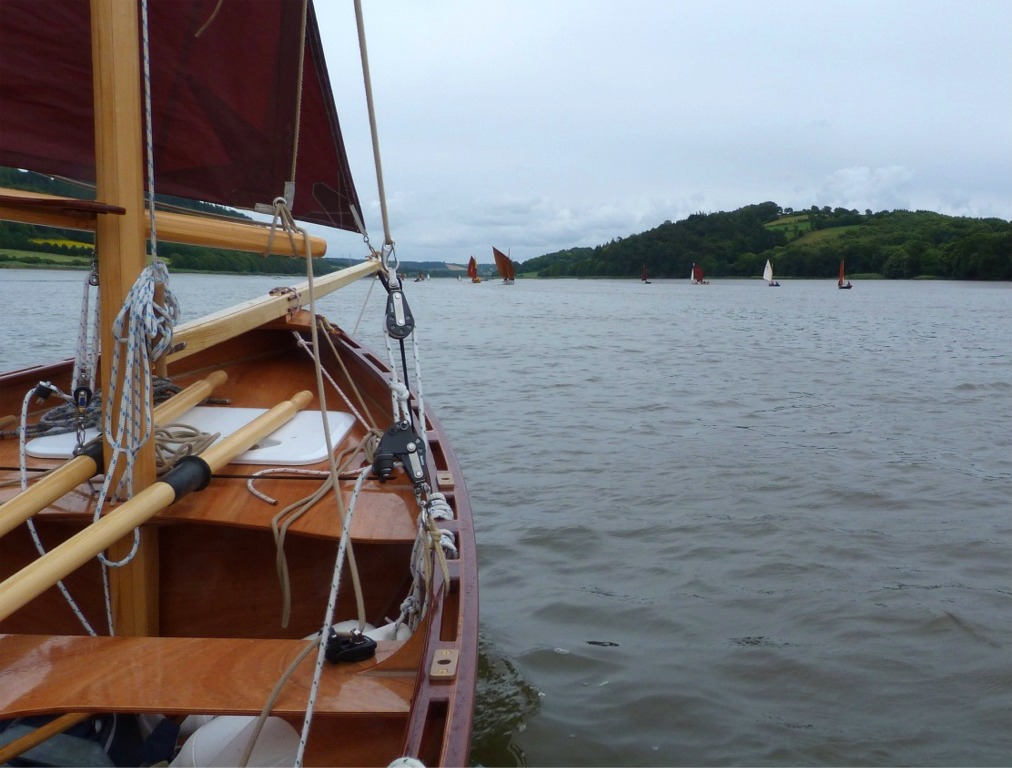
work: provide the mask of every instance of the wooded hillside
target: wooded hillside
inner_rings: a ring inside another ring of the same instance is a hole
[[[937,277],[951,279],[1012,280],[1012,223],[1001,219],[980,219],[948,216],[926,211],[864,211],[812,207],[804,211],[785,209],[771,201],[726,212],[698,213],[675,223],[668,221],[653,229],[592,248],[575,248],[531,259],[518,266],[518,273],[534,273],[543,277],[639,277],[644,264],[652,278],[688,278],[692,263],[701,263],[707,277],[758,277],[767,258],[774,262],[778,277],[827,278],[837,275],[840,259],[845,259],[848,275],[873,274],[889,278]]]

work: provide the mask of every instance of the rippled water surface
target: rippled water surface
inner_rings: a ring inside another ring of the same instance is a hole
[[[837,291],[834,282],[785,281],[775,290],[758,281],[716,281],[704,287],[665,281],[521,281],[513,286],[437,280],[405,286],[419,326],[426,401],[438,411],[464,464],[479,535],[483,660],[472,760],[484,765],[1010,765],[1012,752],[1012,289],[1008,284],[929,282],[858,282],[852,291]],[[81,274],[0,270],[0,369],[28,363],[39,351],[68,355],[76,337]],[[186,318],[255,296],[290,279],[174,276]],[[367,283],[322,300],[318,311],[349,328],[357,323]],[[376,292],[358,331],[377,350],[382,301]],[[40,294],[62,313],[41,318],[32,298]]]

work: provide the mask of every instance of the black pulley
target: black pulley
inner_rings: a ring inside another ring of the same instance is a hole
[[[80,386],[74,390],[73,397],[76,406],[79,411],[85,411],[93,396],[91,389],[85,386]]]
[[[427,476],[425,450],[425,444],[417,434],[409,422],[403,421],[396,423],[384,433],[376,449],[373,466],[373,473],[381,482],[385,482],[391,475],[395,462],[401,462],[413,483],[425,482]]]
[[[414,320],[405,296],[400,289],[391,289],[388,295],[385,320],[387,334],[394,338],[403,340],[411,334],[414,328]]]

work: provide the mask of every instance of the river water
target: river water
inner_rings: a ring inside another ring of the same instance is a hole
[[[773,290],[757,279],[692,286],[686,281],[519,281],[513,286],[434,280],[406,286],[421,344],[426,402],[439,413],[464,464],[479,536],[483,654],[472,762],[484,765],[987,765],[1012,765],[1012,288],[1008,284],[866,281],[840,292],[833,281],[788,281]],[[69,272],[0,271],[0,370],[70,354],[75,341],[83,275]],[[284,278],[177,275],[171,280],[186,319],[296,281]],[[370,285],[364,282],[322,300],[317,310],[349,328],[355,326]],[[382,299],[377,286],[358,334],[380,352]]]

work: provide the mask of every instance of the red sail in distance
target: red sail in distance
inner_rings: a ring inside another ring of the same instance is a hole
[[[513,263],[509,256],[508,256],[498,249],[494,247],[492,247],[493,255],[497,269],[504,282],[513,282],[515,279],[515,271]]]

